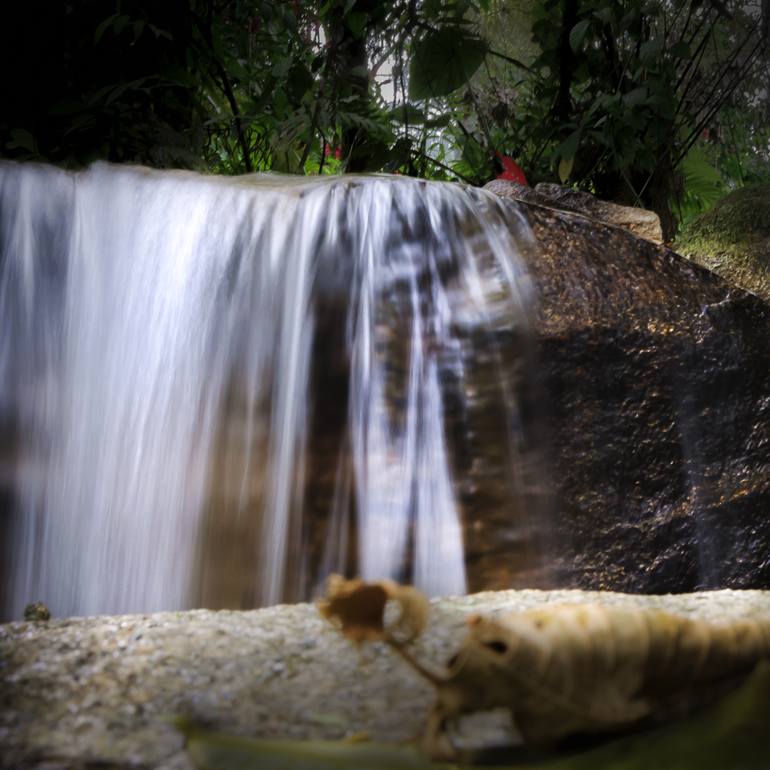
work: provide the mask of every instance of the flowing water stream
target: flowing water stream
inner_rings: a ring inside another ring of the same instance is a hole
[[[495,435],[497,498],[509,501],[527,492],[516,387],[507,371],[511,339],[525,339],[532,293],[518,255],[529,243],[526,227],[493,196],[483,191],[396,177],[331,178],[317,181],[266,175],[227,179],[99,164],[75,175],[43,166],[1,164],[0,169],[0,532],[7,589],[2,614],[17,618],[25,603],[43,599],[57,615],[150,611],[198,606],[250,606],[309,596],[329,571],[411,580],[433,595],[465,592],[468,533],[485,526],[471,503],[484,476],[473,447]],[[510,505],[509,537],[516,540],[531,523]],[[496,375],[484,386],[475,375],[480,369]],[[475,407],[484,398],[497,404],[492,412]]]

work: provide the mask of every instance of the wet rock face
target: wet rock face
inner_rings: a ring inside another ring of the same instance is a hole
[[[538,366],[546,429],[546,465],[553,494],[551,555],[560,583],[638,592],[676,592],[711,586],[767,587],[770,583],[770,309],[765,302],[734,287],[676,254],[616,228],[541,206],[517,203],[533,229],[542,253],[529,264],[540,293],[536,331],[540,346]]]

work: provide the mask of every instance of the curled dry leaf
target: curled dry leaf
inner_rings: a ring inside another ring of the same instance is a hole
[[[391,641],[399,644],[413,640],[421,634],[427,622],[428,604],[426,597],[411,586],[402,586],[392,581],[366,582],[359,579],[348,580],[338,575],[332,575],[327,582],[327,597],[318,604],[320,614],[338,627],[342,634],[355,643],[366,641]],[[395,601],[400,607],[399,615],[386,627],[385,610],[388,601]]]
[[[410,665],[436,687],[436,699],[428,720],[423,746],[434,757],[451,758],[456,754],[448,736],[453,725],[463,714],[507,708],[525,744],[552,744],[575,733],[604,733],[682,717],[740,684],[762,659],[770,658],[770,618],[748,618],[719,624],[672,614],[661,610],[590,604],[549,606],[528,611],[470,618],[465,639],[442,675],[416,661],[403,644],[423,631],[427,614],[427,599],[414,589],[386,581],[371,583],[332,577],[327,598],[318,609],[356,643],[367,639],[386,640]],[[401,604],[401,617],[386,629],[383,609],[390,598]]]
[[[453,754],[446,730],[461,714],[507,707],[526,744],[549,744],[574,733],[611,731],[682,716],[739,684],[761,659],[770,657],[770,619],[746,619],[718,625],[657,610],[596,605],[559,605],[508,615],[470,618],[467,637],[449,665],[446,678],[437,684],[437,698],[427,726],[426,749],[436,757]]]

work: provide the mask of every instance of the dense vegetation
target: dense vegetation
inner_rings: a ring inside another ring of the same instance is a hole
[[[45,159],[74,167],[98,158],[237,173],[266,169],[308,174],[379,170],[481,183],[498,174],[502,156],[509,168],[520,166],[530,182],[553,180],[576,185],[605,197],[655,208],[671,234],[678,220],[709,206],[725,191],[748,182],[770,180],[770,111],[768,49],[770,2],[725,0],[248,0],[84,0],[59,4],[29,0],[15,24],[5,24],[0,32],[0,55],[5,73],[0,120],[0,155],[20,159]]]

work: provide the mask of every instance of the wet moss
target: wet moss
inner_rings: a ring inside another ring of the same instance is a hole
[[[770,185],[758,185],[737,190],[724,198],[711,209],[690,222],[679,235],[675,247],[678,252],[717,273],[731,282],[770,300]]]

